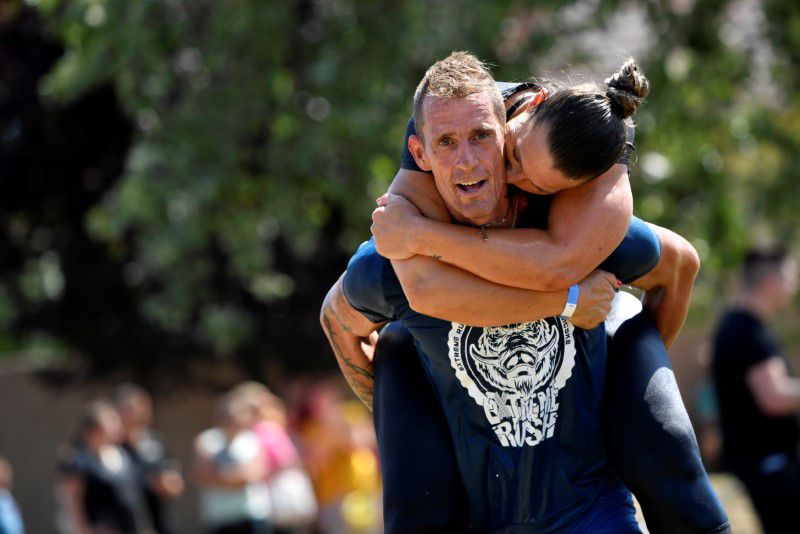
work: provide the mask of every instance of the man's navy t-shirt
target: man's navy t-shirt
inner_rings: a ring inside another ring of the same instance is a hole
[[[363,244],[350,261],[344,281],[344,292],[352,306],[374,322],[399,319],[413,336],[426,371],[445,412],[469,502],[473,525],[483,531],[517,527],[544,532],[564,529],[583,515],[610,484],[619,484],[608,465],[600,424],[600,407],[606,367],[606,340],[603,326],[590,331],[578,329],[559,316],[528,323],[487,328],[478,328],[428,317],[412,311],[389,261],[378,255],[372,240]],[[643,221],[635,220],[621,245],[602,266],[627,282],[644,274],[657,263],[660,250],[658,241]],[[519,219],[519,227],[545,227],[550,198],[530,195],[528,208]]]
[[[746,375],[752,367],[773,357],[782,357],[777,341],[760,319],[745,310],[733,310],[724,315],[715,337],[712,367],[719,405],[723,438],[723,453],[729,468],[736,470],[751,468],[770,455],[778,453],[794,453],[800,438],[800,426],[795,416],[769,417],[760,410],[746,381]]]

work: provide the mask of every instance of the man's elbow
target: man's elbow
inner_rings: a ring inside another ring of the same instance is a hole
[[[419,313],[424,313],[422,310],[424,307],[431,290],[427,277],[413,269],[409,269],[405,268],[401,269],[395,268],[405,296],[410,308]]]
[[[426,282],[416,277],[414,279],[403,285],[403,289],[410,308],[416,312],[424,315],[428,315],[430,311],[429,306],[432,296],[429,291],[426,290]]]
[[[582,281],[581,274],[574,270],[566,268],[550,270],[550,272],[541,274],[537,278],[536,288],[541,291],[549,292],[554,291],[559,291],[570,287]]]
[[[319,318],[322,329],[327,335],[330,329],[329,310],[330,306],[327,296],[321,307],[320,312]]]
[[[532,289],[548,292],[553,291],[561,291],[579,283],[591,273],[592,268],[587,272],[581,268],[581,257],[566,257],[561,261],[551,265],[545,270],[537,269],[536,280],[535,287],[529,287]]]

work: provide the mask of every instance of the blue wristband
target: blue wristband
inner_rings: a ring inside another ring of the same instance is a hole
[[[560,315],[567,318],[572,317],[577,307],[579,296],[579,284],[574,284],[576,285],[571,286],[569,290],[566,303],[563,311]]]

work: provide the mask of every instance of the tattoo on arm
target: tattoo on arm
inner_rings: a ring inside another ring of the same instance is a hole
[[[355,394],[368,408],[372,408],[374,385],[373,363],[368,359],[361,346],[362,336],[354,332],[349,321],[356,320],[364,323],[366,318],[353,316],[357,313],[352,309],[344,296],[339,282],[331,291],[323,304],[322,319],[323,326],[342,373]],[[376,329],[379,325],[371,325],[367,328]]]

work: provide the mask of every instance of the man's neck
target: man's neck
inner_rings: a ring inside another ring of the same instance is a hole
[[[453,218],[458,223],[477,227],[486,226],[490,226],[494,228],[508,228],[514,225],[514,219],[518,217],[518,213],[514,215],[515,204],[519,204],[518,199],[514,199],[517,193],[508,188],[505,193],[500,198],[492,213],[484,218],[478,219],[469,219],[461,215],[450,210]],[[515,206],[519,211],[519,205]]]
[[[768,321],[776,316],[778,309],[772,299],[764,297],[756,292],[744,291],[739,296],[736,301],[739,307],[751,313],[763,321]]]

